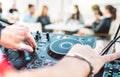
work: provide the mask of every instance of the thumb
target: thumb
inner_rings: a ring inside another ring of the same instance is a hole
[[[31,52],[33,52],[33,48],[29,45],[23,44],[25,43],[20,43],[18,46],[20,50],[25,50]]]

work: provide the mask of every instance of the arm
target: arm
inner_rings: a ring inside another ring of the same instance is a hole
[[[80,19],[79,20],[81,24],[84,24],[84,19],[82,15],[80,13],[80,17],[79,15]]]
[[[81,60],[80,60],[73,58],[66,58],[68,57],[65,58],[57,64],[55,66],[47,68],[41,69],[42,70],[38,69],[33,71],[26,71],[22,72],[24,71],[18,72],[11,72],[7,73],[5,77],[75,77],[73,76],[78,77],[87,77],[87,76],[89,72],[89,67],[87,63]]]
[[[90,71],[88,64],[84,61],[76,58],[68,57],[64,57],[64,59],[59,62],[54,66],[47,68],[41,69],[41,70],[39,69],[31,71],[28,71],[14,72],[15,73],[11,72],[7,73],[5,77],[87,77]],[[75,51],[80,54],[86,57],[87,58],[88,58],[94,69],[93,72],[94,70],[94,74],[96,74],[106,62],[111,61],[120,57],[120,53],[116,53],[108,55],[102,56],[101,56],[97,54],[96,54],[94,50],[88,46],[75,45],[69,52],[75,52]]]
[[[102,28],[102,26],[103,28],[105,23],[102,19],[99,23],[95,24],[93,24],[93,28],[94,32],[99,32]]]
[[[51,24],[50,17],[48,17],[48,24]]]

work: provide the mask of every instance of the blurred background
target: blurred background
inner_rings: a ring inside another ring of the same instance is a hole
[[[120,21],[120,0],[0,0],[0,14],[1,18],[6,20],[11,23],[21,22],[22,23],[28,25],[29,28],[30,26],[30,30],[34,32],[35,31],[39,30],[41,32],[51,32],[56,33],[69,34],[81,36],[83,35],[96,36],[101,38],[99,39],[106,40],[111,39],[114,35]],[[106,18],[110,18],[111,19],[106,19]],[[100,27],[100,30],[97,29]],[[106,23],[101,23],[104,22]],[[102,24],[104,25],[99,25]]]
[[[117,13],[120,13],[120,0],[88,0],[90,1],[86,0],[0,0],[1,3],[2,1],[3,7],[3,15],[6,16],[7,11],[15,4],[17,9],[18,9],[21,16],[22,14],[26,13],[27,9],[27,7],[29,4],[33,4],[35,7],[36,11],[36,15],[39,15],[41,11],[42,7],[42,6],[47,5],[49,8],[49,15],[52,20],[53,21],[60,20],[58,19],[67,20],[68,17],[69,19],[70,14],[72,14],[74,10],[74,5],[78,5],[82,15],[83,15],[84,19],[86,23],[91,23],[92,20],[90,20],[94,18],[93,13],[91,7],[92,5],[97,4],[100,6],[101,10],[103,10],[105,5],[106,5],[110,4],[114,6],[118,9]],[[120,14],[118,14],[118,18],[120,18]]]

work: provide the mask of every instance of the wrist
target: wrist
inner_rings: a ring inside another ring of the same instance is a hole
[[[74,76],[79,77],[87,77],[90,71],[89,64],[86,62],[82,60],[76,58],[70,57],[64,57],[64,59],[59,62],[56,66],[59,67],[62,71],[64,68],[64,73],[66,69],[66,73],[72,74],[69,76],[73,77]],[[72,76],[71,76],[71,75],[72,75]]]

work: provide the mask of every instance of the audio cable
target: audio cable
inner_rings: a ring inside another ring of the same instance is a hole
[[[115,42],[120,38],[120,36],[118,36],[118,34],[120,29],[120,23],[116,33],[112,41],[110,41],[110,43],[103,49],[102,52],[100,52],[100,55],[104,55],[107,54],[112,45],[115,44]],[[118,36],[118,37],[117,37]]]

